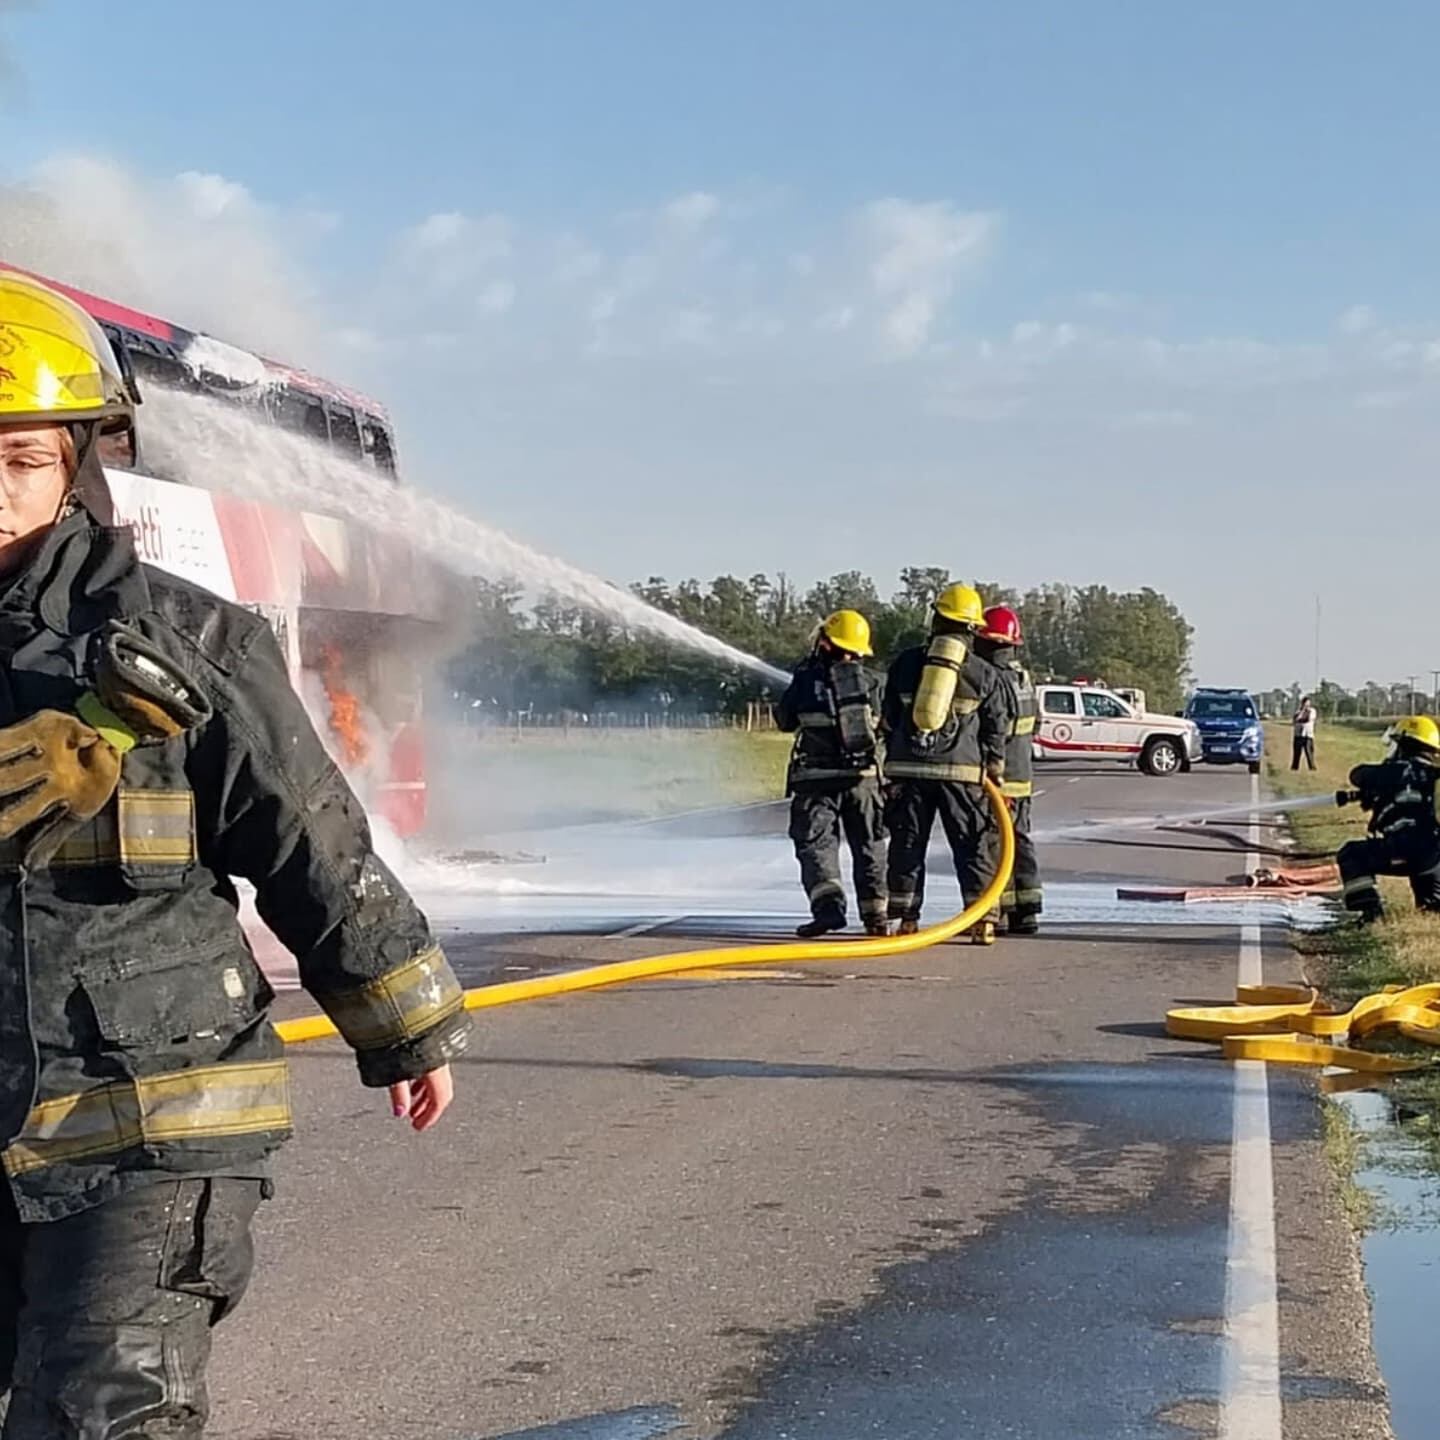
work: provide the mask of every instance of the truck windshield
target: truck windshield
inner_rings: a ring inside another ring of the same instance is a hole
[[[1192,719],[1226,718],[1231,719],[1255,719],[1254,704],[1245,696],[1198,696],[1192,699],[1189,712]]]

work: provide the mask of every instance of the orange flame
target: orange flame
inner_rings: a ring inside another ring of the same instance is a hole
[[[327,644],[321,651],[321,677],[330,708],[330,727],[341,743],[346,762],[351,768],[365,766],[370,754],[370,742],[365,734],[359,698],[345,686],[343,662],[338,647]]]

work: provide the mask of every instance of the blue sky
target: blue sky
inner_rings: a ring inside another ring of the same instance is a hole
[[[1258,685],[1310,677],[1314,594],[1325,600],[1324,668],[1341,680],[1390,679],[1440,663],[1430,632],[1440,369],[1440,200],[1434,175],[1440,11],[1420,2],[1361,7],[1305,4],[1033,3],[448,3],[403,8],[379,3],[197,6],[153,0],[124,14],[86,0],[15,7],[2,1],[0,242],[123,297],[372,389],[393,406],[412,476],[537,544],[618,579],[783,569],[799,580],[858,566],[886,580],[904,563],[939,563],[1023,585],[1052,578],[1163,588],[1195,621],[1201,678]],[[37,192],[66,220],[59,238],[37,217]]]

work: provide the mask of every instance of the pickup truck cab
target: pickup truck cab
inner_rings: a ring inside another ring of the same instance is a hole
[[[1192,694],[1186,708],[1186,716],[1195,722],[1201,733],[1204,761],[1211,764],[1246,764],[1251,774],[1260,773],[1264,744],[1264,736],[1257,705],[1248,691],[1240,688],[1200,687]]]
[[[1199,729],[1188,719],[1138,710],[1110,690],[1097,686],[1042,682],[1038,687],[1039,720],[1035,734],[1034,753],[1037,760],[1074,759],[1108,759],[1136,764],[1146,775],[1167,776],[1187,770],[1203,756]]]

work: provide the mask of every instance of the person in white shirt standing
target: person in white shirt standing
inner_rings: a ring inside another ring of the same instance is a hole
[[[1303,757],[1311,770],[1315,770],[1315,737],[1317,712],[1309,696],[1304,696],[1293,716],[1292,725],[1293,732],[1292,771],[1298,771]]]

